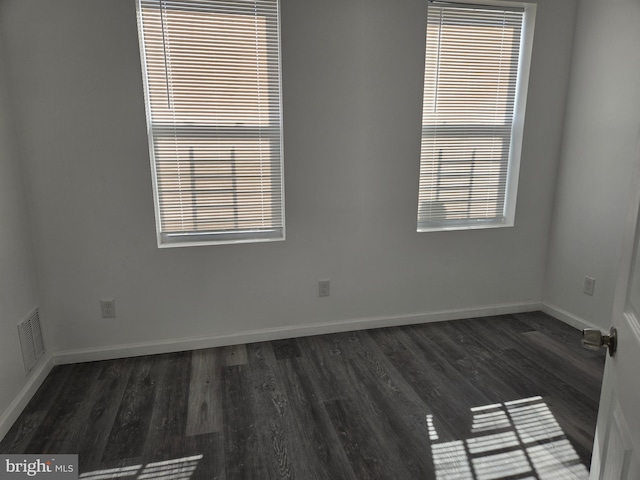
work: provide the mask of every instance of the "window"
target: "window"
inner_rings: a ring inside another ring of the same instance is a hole
[[[138,21],[143,69],[158,241],[158,246],[199,245],[204,244],[280,240],[284,238],[284,203],[282,160],[279,23],[278,0],[138,0]]]
[[[516,193],[532,37],[535,6],[510,3],[483,5],[431,1],[428,5],[418,212],[418,231],[445,230],[510,226],[514,224]]]

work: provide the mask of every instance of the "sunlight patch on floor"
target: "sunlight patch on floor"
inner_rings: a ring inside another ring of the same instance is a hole
[[[140,480],[188,480],[196,469],[199,461],[203,458],[203,455],[192,456],[158,462],[149,463],[145,465],[128,466],[94,471],[81,474],[78,479],[85,480],[99,480],[118,479],[131,480],[135,479]]]
[[[580,463],[579,457],[545,402],[540,396],[471,408],[472,418],[469,438],[432,444],[432,454],[437,480],[495,480],[515,475],[523,475],[522,480],[587,480],[589,476],[587,468]],[[432,415],[427,415],[427,421],[429,436],[432,442],[439,439]]]

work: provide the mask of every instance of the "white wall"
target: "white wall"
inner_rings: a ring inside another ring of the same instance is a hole
[[[68,351],[310,324],[516,304],[535,304],[540,301],[569,69],[575,0],[540,0],[538,11],[515,228],[439,233],[415,233],[426,2],[418,0],[282,0],[283,76],[287,241],[277,243],[161,249],[155,246],[153,210],[134,4],[133,0],[5,0],[0,24],[8,43],[10,79],[15,93],[25,171],[32,197],[43,305],[53,328],[56,351]],[[98,299],[115,297],[117,319],[99,320]],[[331,297],[317,298],[317,279],[332,279]]]
[[[25,194],[15,142],[15,134],[11,111],[10,98],[6,88],[2,50],[3,45],[0,41],[0,284],[0,439],[3,433],[3,421],[8,408],[27,383],[21,353],[17,328],[17,323],[31,313],[38,304],[38,291],[36,275]]]
[[[551,305],[605,329],[609,328],[624,225],[627,216],[630,182],[634,166],[639,161],[640,109],[640,5],[637,0],[580,0],[578,12],[571,79],[566,118],[565,135],[550,245],[544,300]],[[595,295],[591,297],[581,293],[585,274],[596,278]]]

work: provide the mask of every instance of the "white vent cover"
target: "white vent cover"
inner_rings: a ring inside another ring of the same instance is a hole
[[[40,321],[38,309],[36,308],[33,312],[18,324],[18,329],[26,375],[29,374],[37,362],[42,356],[45,350]]]

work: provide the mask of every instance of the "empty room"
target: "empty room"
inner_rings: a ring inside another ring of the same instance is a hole
[[[0,0],[0,478],[135,479],[444,479],[475,480],[574,479],[633,480],[640,478],[640,273],[637,226],[640,207],[640,2],[633,0]]]

